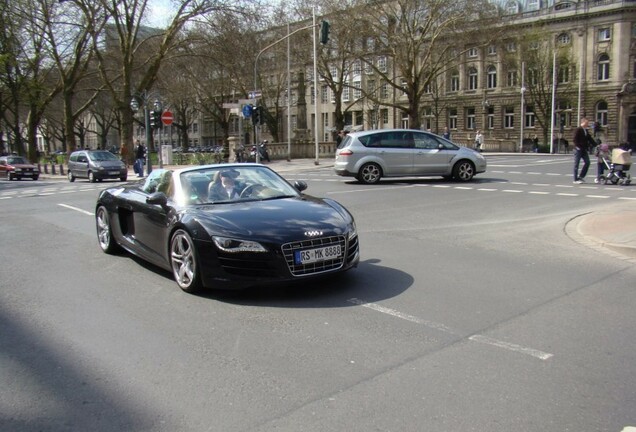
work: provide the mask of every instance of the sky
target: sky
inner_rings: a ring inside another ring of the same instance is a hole
[[[150,12],[148,15],[149,22],[148,23],[151,27],[155,27],[164,28],[168,25],[172,18],[174,13],[174,8],[172,5],[171,0],[149,0],[150,8]]]

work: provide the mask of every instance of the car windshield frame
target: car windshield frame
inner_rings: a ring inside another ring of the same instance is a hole
[[[230,204],[239,202],[273,200],[300,196],[300,192],[276,172],[267,167],[256,165],[212,165],[191,169],[183,170],[173,177],[174,189],[172,198],[184,205],[203,205]],[[214,195],[213,188],[219,190],[222,186],[222,176],[234,177],[237,191],[236,197]]]
[[[28,165],[30,164],[24,157],[18,156],[7,157],[7,164],[10,165]]]
[[[88,157],[89,157],[91,161],[97,162],[112,161],[119,161],[119,159],[112,153],[106,150],[102,151],[100,151],[88,152]]]

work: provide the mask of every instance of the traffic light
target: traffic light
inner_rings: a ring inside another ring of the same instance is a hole
[[[149,125],[151,129],[154,129],[156,125],[156,122],[154,112],[155,111],[151,110],[148,115],[149,115]]]
[[[262,124],[262,107],[260,106],[252,106],[252,121],[253,125],[258,125]]]
[[[154,129],[157,129],[162,127],[161,116],[161,111],[159,111],[151,110],[149,116],[150,114],[150,127]]]
[[[320,43],[324,45],[325,44],[327,44],[329,40],[329,36],[330,24],[328,21],[324,20],[321,22],[320,35]]]

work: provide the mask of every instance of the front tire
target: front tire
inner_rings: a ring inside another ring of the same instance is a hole
[[[69,182],[73,182],[75,181],[75,177],[70,170],[69,170],[67,174],[67,175]]]
[[[457,180],[463,182],[467,182],[471,180],[475,174],[475,167],[471,162],[466,160],[462,160],[457,163],[453,168],[453,177]]]
[[[377,184],[380,180],[382,176],[382,171],[380,166],[374,163],[366,163],[361,167],[359,172],[357,176],[358,181],[362,183],[369,184]]]
[[[193,293],[197,291],[201,288],[200,273],[198,269],[198,262],[196,250],[193,241],[190,236],[185,230],[179,229],[173,235],[170,242],[170,260],[175,280],[182,290],[189,293]]]
[[[98,241],[101,249],[108,254],[112,254],[118,251],[119,247],[113,237],[111,227],[109,214],[107,210],[104,206],[100,206],[97,210],[96,215],[96,226]]]
[[[88,176],[88,180],[90,183],[94,183],[98,181],[97,180],[93,172],[91,171],[89,171]]]

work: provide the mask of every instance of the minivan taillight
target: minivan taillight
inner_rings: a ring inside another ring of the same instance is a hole
[[[342,150],[337,154],[340,156],[348,156],[353,155],[353,152],[351,150],[347,149],[343,150]]]

